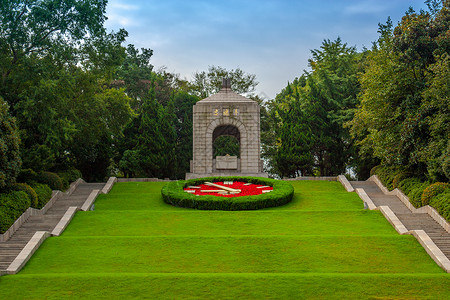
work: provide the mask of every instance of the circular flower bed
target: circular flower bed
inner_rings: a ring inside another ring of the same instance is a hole
[[[176,181],[166,184],[162,189],[161,193],[165,202],[174,206],[204,210],[253,210],[284,205],[292,200],[294,190],[291,184],[287,182],[278,180],[256,177],[237,177],[211,177]]]

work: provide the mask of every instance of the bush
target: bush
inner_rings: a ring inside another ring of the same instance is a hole
[[[227,210],[231,211],[240,210],[253,210],[284,205],[292,200],[294,190],[291,184],[287,182],[271,179],[255,177],[236,177],[211,177],[187,180],[183,180],[171,182],[165,185],[161,191],[164,201],[169,204],[174,206],[204,210]],[[234,197],[223,197],[204,195],[206,196],[197,196],[187,193],[183,190],[186,186],[199,184],[208,181],[224,181],[222,180],[235,181],[240,180],[257,184],[268,185],[274,187],[272,192],[259,195]]]
[[[38,178],[38,174],[34,171],[31,169],[21,169],[18,176],[16,181],[18,182],[30,184],[37,182]]]
[[[55,173],[49,172],[40,172],[38,182],[41,183],[47,184],[52,190],[58,190],[62,191],[64,190],[64,186],[63,182],[59,176]]]
[[[432,199],[434,197],[442,193],[447,189],[449,188],[449,184],[447,183],[440,182],[436,182],[427,187],[423,192],[422,196],[421,197],[422,206],[428,205]]]
[[[450,190],[448,187],[447,189],[441,193],[437,195],[431,199],[429,205],[435,208],[440,215],[450,222]]]
[[[411,191],[413,189],[418,185],[422,183],[422,181],[418,178],[414,178],[408,178],[403,180],[399,182],[398,187],[405,195],[408,195]]]
[[[36,183],[32,185],[32,186],[36,193],[38,198],[38,203],[36,207],[34,208],[40,209],[45,206],[52,196],[52,190],[49,186],[45,184]]]
[[[3,233],[8,230],[18,217],[20,217],[27,209],[30,205],[30,198],[25,192],[21,191],[10,191],[12,192],[0,194],[0,233]]]
[[[410,172],[406,171],[402,171],[402,172],[397,173],[395,177],[394,177],[392,182],[392,186],[395,190],[395,188],[399,188],[400,183],[404,180],[409,178],[413,177],[413,174]]]
[[[38,196],[34,189],[32,187],[25,183],[15,183],[13,186],[13,190],[18,191],[22,191],[26,192],[30,199],[31,203],[31,207],[36,208],[37,208],[38,204]]]
[[[383,167],[380,165],[373,167],[370,171],[370,176],[376,175],[378,170]]]
[[[385,186],[390,190],[394,189],[393,184],[394,178],[400,174],[405,173],[406,173],[406,171],[403,167],[399,166],[382,166],[375,169],[376,174],[379,178],[383,184]]]
[[[71,169],[63,172],[58,172],[57,174],[61,179],[63,183],[64,189],[67,189],[70,185],[73,182],[82,177],[82,176],[81,172],[75,169]]]
[[[422,206],[422,202],[421,200],[423,192],[430,184],[430,182],[426,182],[416,185],[412,188],[407,196],[409,197],[410,201],[413,205],[413,206],[417,208]]]

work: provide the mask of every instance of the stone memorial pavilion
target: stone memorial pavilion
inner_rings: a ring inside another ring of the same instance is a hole
[[[229,79],[224,79],[222,88],[219,92],[196,103],[193,108],[193,160],[190,161],[190,173],[186,173],[186,179],[197,178],[211,176],[250,176],[267,177],[267,174],[263,172],[263,164],[260,158],[260,108],[258,103],[252,100],[242,96],[232,91],[231,87],[231,83]],[[230,136],[235,138],[239,145],[239,156],[231,156],[227,155],[214,157],[213,145],[215,140],[221,136]]]

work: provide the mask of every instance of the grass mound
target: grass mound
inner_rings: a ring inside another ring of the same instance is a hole
[[[338,182],[310,181],[291,182],[296,191],[291,202],[283,206],[254,211],[203,211],[175,207],[164,203],[160,191],[164,183],[117,183],[108,195],[100,195],[96,203],[96,211],[78,212],[62,236],[48,238],[19,274],[0,277],[0,299],[123,298],[179,299],[204,298],[259,299],[263,298],[294,299],[303,298],[326,299],[344,298],[348,299],[391,298],[399,299],[446,298],[450,295],[450,275],[441,270],[413,237],[399,235],[378,211],[364,211],[362,202],[355,193],[347,193]]]

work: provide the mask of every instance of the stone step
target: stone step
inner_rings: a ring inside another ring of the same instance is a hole
[[[11,262],[18,256],[16,255],[7,255],[2,253],[1,255],[0,253],[0,263],[2,262],[6,263],[7,262]]]

